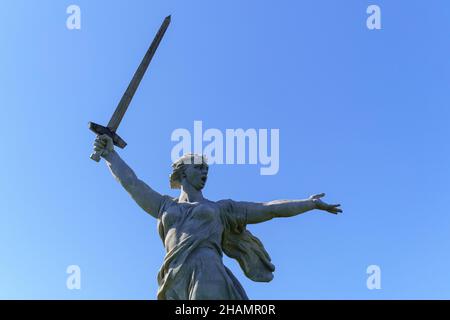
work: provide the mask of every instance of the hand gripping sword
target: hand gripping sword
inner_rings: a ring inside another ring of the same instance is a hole
[[[112,138],[114,145],[120,148],[124,148],[127,144],[116,132],[121,121],[138,87],[154,55],[171,21],[171,16],[167,16],[164,20],[160,28],[145,55],[140,64],[127,88],[113,114],[107,126],[106,127],[89,121],[89,129],[98,135],[102,135],[105,134]],[[102,153],[97,151],[89,156],[92,160],[99,162]]]

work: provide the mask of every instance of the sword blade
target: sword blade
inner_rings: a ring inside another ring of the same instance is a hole
[[[169,14],[164,20],[160,28],[146,53],[140,64],[127,88],[111,118],[107,126],[111,131],[115,132],[117,129],[132,99],[147,69],[171,21],[171,17]]]

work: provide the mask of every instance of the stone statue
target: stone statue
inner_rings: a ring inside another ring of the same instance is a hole
[[[114,149],[113,139],[107,134],[97,136],[94,145],[94,152],[104,158],[113,175],[142,209],[158,220],[158,230],[166,251],[164,261],[158,275],[158,299],[186,299],[249,299],[238,280],[224,264],[222,258],[224,253],[238,261],[246,276],[252,280],[265,282],[272,281],[274,266],[262,243],[246,229],[246,225],[264,222],[279,217],[291,217],[315,209],[323,210],[333,214],[342,212],[338,204],[328,204],[322,201],[323,193],[312,196],[305,200],[280,200],[261,203],[228,200],[212,201],[204,198],[202,192],[207,180],[208,166],[205,158],[201,155],[187,154],[172,164],[173,171],[170,177],[170,187],[181,190],[178,198],[162,195],[140,180],[129,166],[125,163]]]
[[[238,281],[222,261],[223,252],[238,261],[246,276],[255,281],[272,281],[274,266],[261,242],[246,229],[246,225],[263,222],[276,217],[290,217],[314,209],[324,210],[334,214],[342,212],[338,205],[327,204],[321,200],[324,194],[315,195],[306,200],[283,200],[260,203],[234,201],[229,199],[215,202],[204,198],[202,194],[207,178],[208,168],[205,157],[188,153],[173,164],[173,171],[170,177],[171,188],[181,189],[178,199],[159,194],[138,178],[131,168],[121,159],[114,149],[114,145],[123,149],[127,144],[116,132],[131,101],[171,21],[171,17],[166,16],[106,127],[93,122],[89,122],[89,128],[97,135],[91,159],[98,162],[103,156],[113,175],[143,210],[158,220],[158,229],[166,251],[165,259],[158,275],[158,299],[249,299]]]

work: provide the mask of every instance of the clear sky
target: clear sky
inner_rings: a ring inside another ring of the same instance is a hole
[[[89,159],[94,136],[87,128],[88,120],[106,124],[163,18],[172,13],[172,23],[118,131],[129,145],[119,152],[140,177],[160,193],[176,196],[178,192],[169,189],[171,134],[177,127],[192,130],[195,119],[203,121],[204,128],[280,129],[280,167],[277,175],[261,176],[258,165],[211,165],[205,196],[212,200],[227,199],[258,201],[305,198],[314,193],[327,192],[326,201],[342,203],[344,214],[336,216],[317,211],[248,227],[263,242],[277,268],[273,282],[257,284],[246,278],[234,260],[224,259],[252,299],[333,299],[450,298],[450,217],[448,207],[450,196],[449,98],[450,70],[450,3],[446,1],[329,0],[291,1],[180,1],[85,1],[2,1],[0,12],[0,78],[2,155],[0,165],[0,298],[43,299],[156,299],[156,277],[165,252],[156,229],[156,220],[142,211],[111,176],[103,161],[99,165]],[[381,6],[382,30],[368,30],[366,9],[371,3]],[[73,3],[81,7],[81,30],[66,29],[66,8]],[[66,267],[75,264],[81,267],[81,290],[66,289]],[[366,269],[370,264],[381,267],[381,290],[368,290]]]

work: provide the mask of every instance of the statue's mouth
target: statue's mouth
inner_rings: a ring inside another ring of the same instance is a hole
[[[206,176],[202,176],[201,179],[201,180],[203,183],[204,185],[206,183],[207,177]]]

